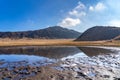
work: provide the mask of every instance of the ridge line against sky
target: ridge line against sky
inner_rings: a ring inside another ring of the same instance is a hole
[[[120,4],[119,0],[0,0],[0,31],[18,31],[35,30],[45,28],[51,26],[53,26],[58,25],[66,28],[73,29],[77,31],[82,32],[89,28],[98,25],[103,26],[120,26],[120,15],[119,17],[120,12],[119,7],[120,9]]]

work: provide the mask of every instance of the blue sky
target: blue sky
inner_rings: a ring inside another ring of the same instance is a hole
[[[120,15],[119,17],[120,12],[119,7],[120,9],[120,4],[119,0],[0,0],[0,31],[18,31],[33,30],[45,28],[51,26],[59,25],[60,26],[67,28],[76,30],[82,32],[89,28],[93,26],[99,25],[112,26],[120,26]]]

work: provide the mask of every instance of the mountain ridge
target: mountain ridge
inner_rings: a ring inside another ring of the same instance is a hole
[[[52,26],[54,27],[50,27],[43,29],[36,30],[22,31],[8,32],[9,31],[5,32],[0,32],[0,38],[37,38],[44,39],[42,38],[47,39],[61,39],[59,38],[63,39],[76,38],[82,33],[80,33],[76,31],[65,28],[63,28],[59,26]]]

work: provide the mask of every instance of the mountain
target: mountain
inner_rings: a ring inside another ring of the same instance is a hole
[[[44,39],[42,38],[49,39],[63,39],[76,38],[80,36],[78,35],[82,34],[76,31],[64,28],[63,28],[59,26],[52,26],[54,27],[50,27],[43,29],[31,31],[27,31],[17,32],[0,32],[0,38],[41,38]]]
[[[120,35],[120,28],[119,27],[115,27],[107,26],[109,27],[105,26],[97,26],[93,27],[85,31],[81,36],[76,39],[76,41],[92,41],[105,40],[109,40],[113,39],[118,36]]]
[[[120,35],[118,36],[113,39],[114,40],[120,40]]]

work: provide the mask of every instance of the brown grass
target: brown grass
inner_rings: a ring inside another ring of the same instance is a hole
[[[0,46],[120,46],[120,41],[73,41],[73,39],[0,39]]]

